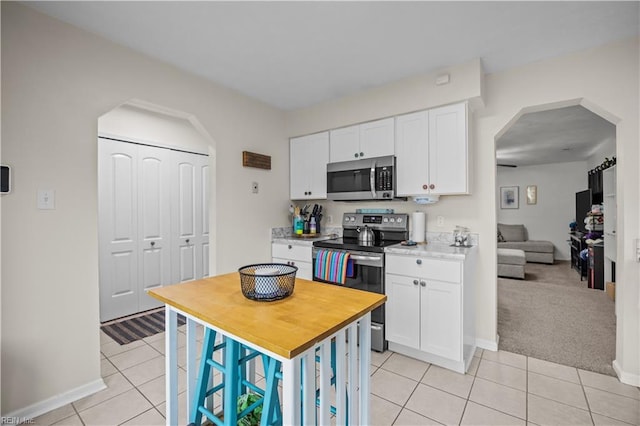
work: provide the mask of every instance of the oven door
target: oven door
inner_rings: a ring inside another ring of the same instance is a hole
[[[353,251],[348,251],[353,262],[353,274],[347,276],[345,284],[343,286],[360,290],[383,294],[385,293],[384,282],[384,253]],[[384,323],[384,305],[372,311],[372,322],[377,323]],[[313,247],[313,281],[327,282],[316,277],[316,260],[318,248]]]

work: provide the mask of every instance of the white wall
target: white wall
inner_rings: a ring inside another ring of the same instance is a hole
[[[16,2],[2,2],[2,160],[12,165],[15,177],[13,193],[2,198],[2,414],[17,413],[34,414],[45,405],[61,401],[55,399],[100,379],[98,280],[97,201],[97,149],[98,117],[129,100],[138,99],[196,116],[215,143],[215,210],[211,210],[212,232],[218,243],[213,249],[218,272],[230,272],[243,264],[269,260],[270,254],[269,227],[287,224],[288,192],[288,142],[284,134],[284,117],[282,112],[229,89],[221,87],[46,16]],[[272,155],[272,171],[249,169],[241,166],[242,150]],[[56,210],[36,210],[37,188],[55,189]],[[253,180],[260,182],[260,194],[252,194],[250,185]]]
[[[536,63],[499,73],[485,76],[483,88],[484,108],[478,107],[471,121],[472,176],[473,194],[468,196],[442,197],[440,203],[424,208],[428,215],[427,230],[436,232],[435,219],[439,214],[446,217],[445,229],[451,229],[457,224],[469,226],[473,232],[479,232],[478,287],[476,292],[477,332],[481,344],[487,347],[497,347],[496,222],[497,224],[495,138],[523,108],[582,99],[582,105],[592,110],[597,110],[617,124],[618,184],[617,193],[625,199],[619,203],[618,227],[625,227],[618,235],[629,236],[618,242],[619,263],[616,268],[624,300],[619,299],[618,336],[616,367],[625,381],[640,384],[640,365],[638,300],[640,296],[637,285],[640,274],[638,264],[633,261],[633,239],[640,235],[639,197],[640,181],[637,164],[639,159],[638,140],[638,38]],[[423,78],[414,78],[324,104],[287,114],[287,136],[293,136],[311,133],[352,123],[375,119],[456,101],[471,92],[467,86],[435,88],[431,74]],[[327,203],[327,214],[355,209],[353,205]],[[416,205],[401,203],[391,203],[384,206],[396,206],[403,211],[413,211]],[[459,79],[451,77],[452,84]]]
[[[603,163],[604,159],[607,158],[611,159],[612,157],[616,156],[616,143],[615,138],[611,138],[604,142],[598,149],[594,154],[587,159],[587,166],[589,170],[594,168],[599,165]]]
[[[117,138],[121,138],[125,140],[144,143],[149,143],[153,145],[173,148],[205,154],[209,153],[209,142],[187,119],[145,109],[131,105],[125,104],[98,118],[98,131],[100,135]]]
[[[554,257],[558,260],[570,260],[571,256],[570,250],[567,242],[569,229],[569,223],[575,220],[575,192],[587,189],[587,166],[585,161],[578,162],[559,163],[513,168],[497,167],[496,197],[497,201],[498,222],[509,224],[525,224],[529,240],[544,240],[554,243],[555,251]],[[500,187],[519,186],[519,209],[500,209]],[[526,199],[526,188],[530,185],[537,185],[537,204],[528,206]]]

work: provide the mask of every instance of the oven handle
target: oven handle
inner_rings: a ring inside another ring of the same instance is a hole
[[[350,258],[354,260],[371,261],[381,261],[382,259],[382,257],[378,256],[366,256],[354,255],[350,255]]]

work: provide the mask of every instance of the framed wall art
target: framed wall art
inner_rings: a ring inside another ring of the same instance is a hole
[[[519,209],[519,186],[509,186],[507,187],[501,187],[500,190],[501,203],[500,205],[501,209]]]
[[[537,202],[537,186],[535,185],[529,185],[526,190],[526,194],[527,204],[531,205],[535,205]]]

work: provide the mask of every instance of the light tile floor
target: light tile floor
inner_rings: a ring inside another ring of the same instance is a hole
[[[640,425],[640,389],[622,384],[615,378],[502,351],[495,352],[478,350],[468,373],[463,375],[391,352],[380,353],[372,352],[372,422],[377,425],[429,425],[446,424],[459,425]],[[107,389],[34,419],[37,425],[164,425],[165,400],[164,389],[164,333],[121,347],[101,332],[102,373]],[[180,406],[184,406],[186,373],[182,367],[179,371]],[[181,424],[187,424],[183,409],[179,413]],[[179,343],[184,353],[185,337],[181,333]]]

